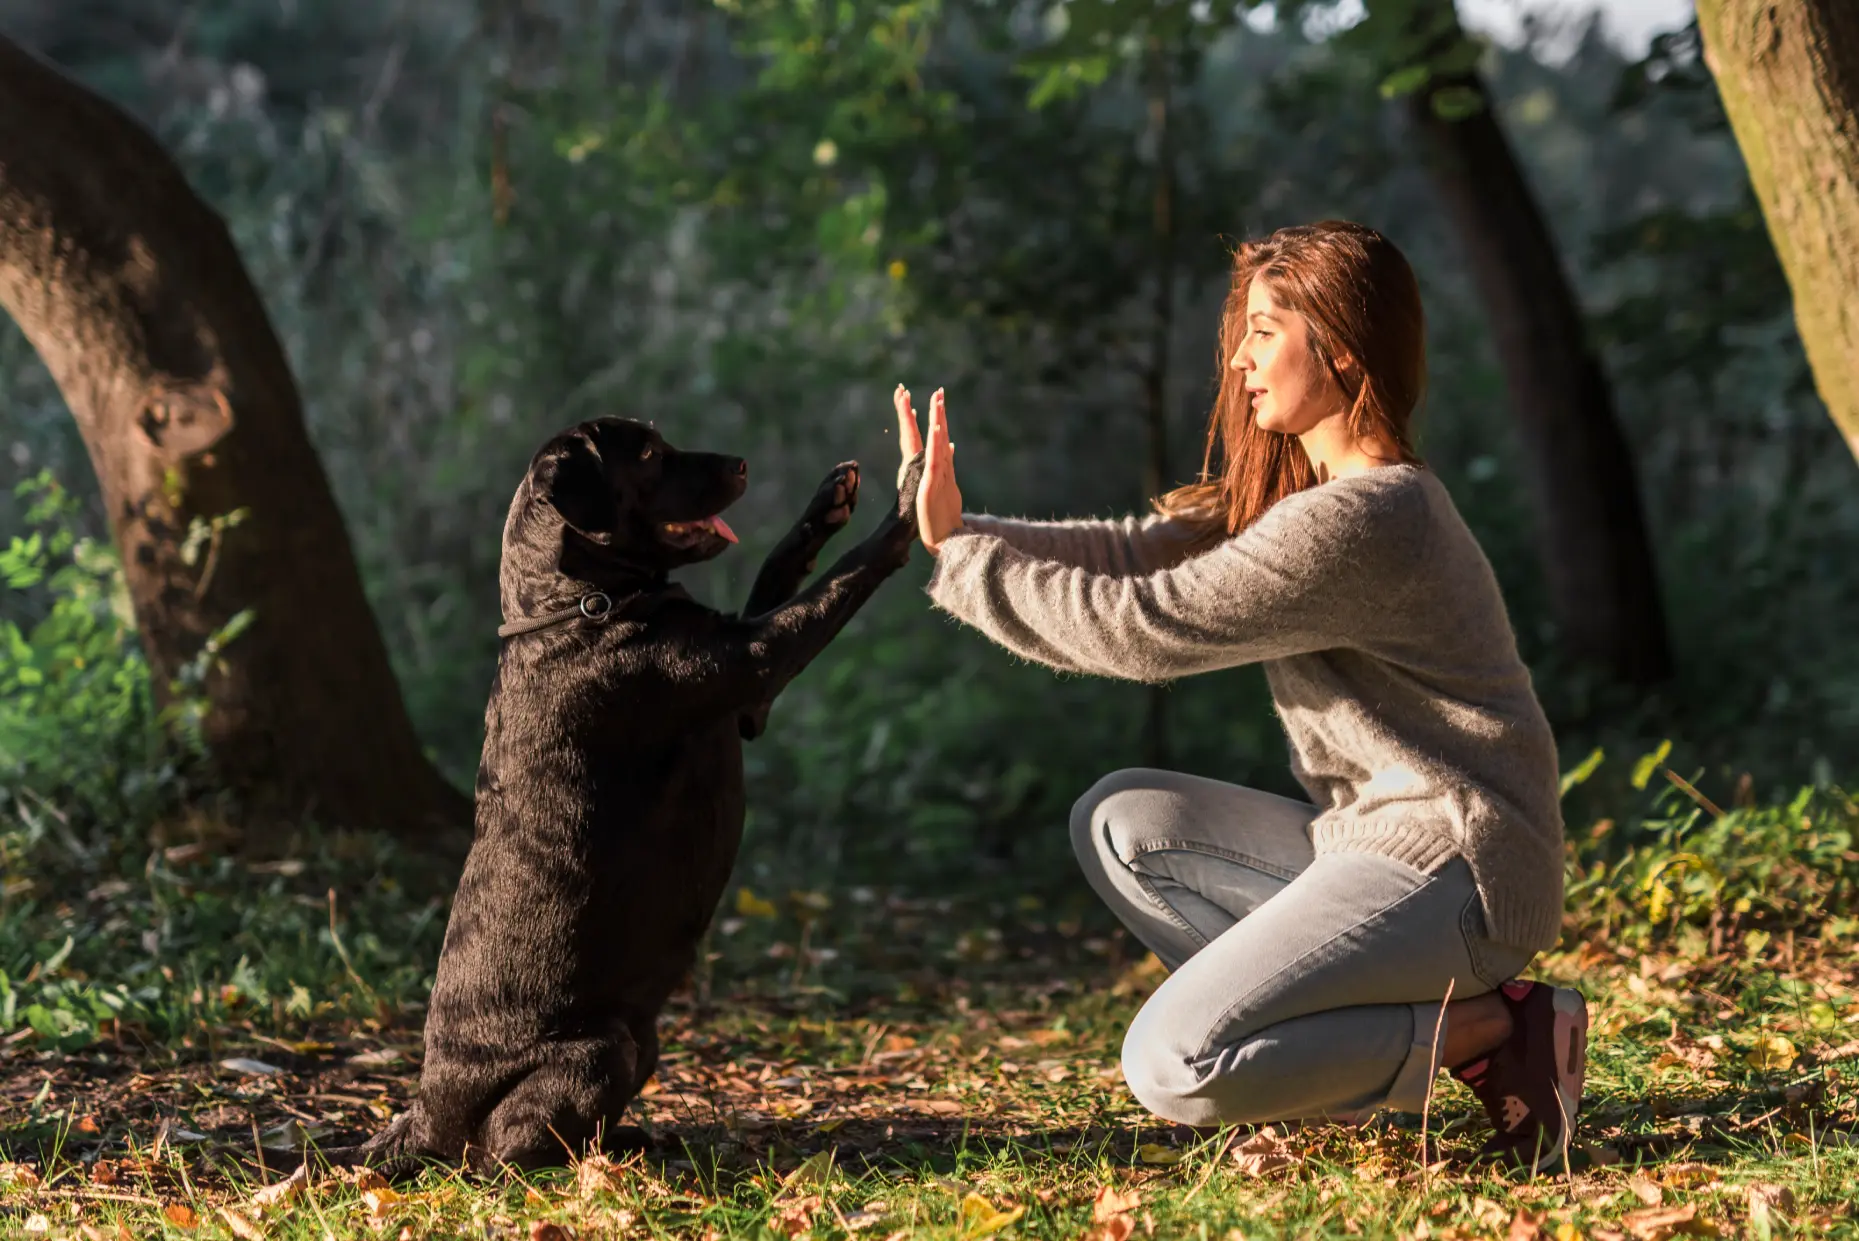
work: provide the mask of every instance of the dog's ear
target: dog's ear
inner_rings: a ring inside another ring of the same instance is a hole
[[[577,431],[563,438],[556,450],[548,454],[538,463],[535,479],[536,492],[556,509],[567,525],[591,540],[604,543],[610,541],[617,522],[617,508],[598,450],[591,437],[584,432]]]

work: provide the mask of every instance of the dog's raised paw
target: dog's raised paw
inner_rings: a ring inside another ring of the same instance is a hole
[[[859,485],[859,468],[856,462],[844,462],[835,467],[823,482],[809,507],[808,518],[817,520],[828,529],[838,529],[848,522],[856,508]]]

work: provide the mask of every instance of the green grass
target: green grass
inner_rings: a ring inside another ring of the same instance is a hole
[[[1123,1090],[1116,1062],[1122,1030],[1160,974],[1083,899],[1056,909],[1024,895],[937,896],[890,889],[732,891],[702,968],[665,1018],[667,1057],[643,1107],[666,1146],[646,1157],[506,1182],[476,1183],[438,1171],[395,1191],[335,1180],[276,1204],[255,1203],[254,1144],[351,1141],[408,1103],[417,1074],[422,1003],[437,952],[451,867],[405,856],[368,837],[307,838],[256,862],[210,831],[170,832],[167,848],[62,853],[46,844],[0,856],[0,1237],[625,1237],[1016,1237],[1653,1237],[1686,1234],[1859,1236],[1848,1187],[1859,1179],[1859,984],[1847,920],[1832,915],[1850,804],[1837,799],[1686,823],[1680,814],[1582,838],[1568,935],[1536,972],[1584,987],[1596,1015],[1589,1098],[1571,1173],[1530,1181],[1471,1162],[1484,1129],[1468,1093],[1443,1080],[1428,1117],[1388,1116],[1367,1129],[1295,1130],[1252,1141],[1278,1166],[1241,1163],[1225,1146],[1153,1122]],[[1690,879],[1653,861],[1691,851]]]

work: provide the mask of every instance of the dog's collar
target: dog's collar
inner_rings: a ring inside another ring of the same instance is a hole
[[[604,592],[594,591],[582,596],[574,605],[535,618],[524,618],[504,624],[497,631],[500,638],[522,635],[578,619],[585,619],[597,622],[605,620],[613,611],[613,601]]]

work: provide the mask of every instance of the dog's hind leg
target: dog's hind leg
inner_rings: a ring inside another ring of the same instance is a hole
[[[601,1123],[601,1147],[606,1153],[614,1155],[648,1149],[652,1144],[651,1134],[640,1125],[624,1123],[623,1116],[657,1068],[659,1049],[655,1015],[646,1012],[633,1021],[621,1017],[611,1023],[613,1046],[608,1062],[613,1086]]]
[[[563,1165],[581,1157],[597,1141],[609,1151],[640,1149],[650,1144],[646,1131],[621,1123],[622,1116],[643,1081],[642,1068],[648,1073],[656,1065],[656,1037],[643,1049],[624,1020],[615,1018],[600,1032],[547,1046],[547,1058],[519,1080],[500,1099],[479,1128],[483,1161],[527,1170]]]

